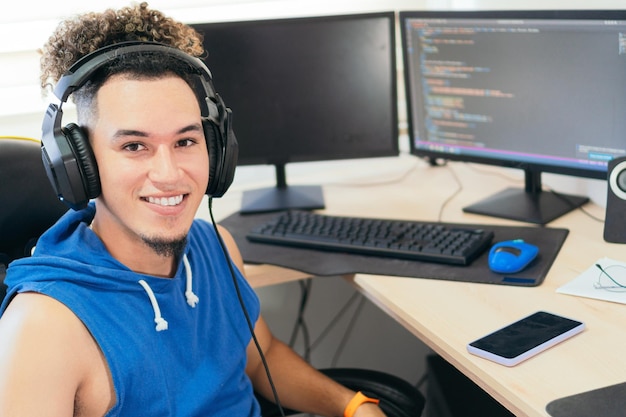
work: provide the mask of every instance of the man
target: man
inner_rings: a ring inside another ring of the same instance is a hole
[[[190,28],[142,5],[87,14],[62,22],[42,51],[42,85],[59,81],[80,58],[114,44],[127,41],[151,42],[130,53],[120,45],[93,73],[86,71],[86,79],[72,95],[77,107],[79,123],[51,133],[49,124],[60,121],[61,110],[51,106],[44,125],[45,148],[50,148],[50,138],[68,140],[74,150],[89,199],[96,200],[85,207],[68,196],[58,167],[50,167],[51,177],[74,208],[41,237],[33,256],[13,262],[5,279],[10,289],[0,312],[0,416],[257,416],[260,410],[252,389],[273,400],[274,384],[282,406],[325,416],[384,416],[377,404],[338,384],[313,369],[282,342],[274,338],[259,312],[259,301],[242,275],[243,261],[229,232],[193,218],[211,183],[211,148],[207,146],[216,107],[224,115],[219,98],[208,104],[187,61],[158,48],[145,53],[155,41],[197,57],[203,52],[198,35]]]

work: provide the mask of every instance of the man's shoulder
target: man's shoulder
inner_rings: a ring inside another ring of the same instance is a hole
[[[33,401],[32,398],[23,397],[18,394],[28,389],[30,396],[41,399],[36,405],[30,404],[29,408],[71,407],[76,396],[76,389],[90,374],[93,365],[99,358],[99,352],[90,334],[79,319],[66,307],[57,300],[39,293],[28,292],[18,294],[12,299],[0,321],[0,367],[3,371],[0,377],[0,386],[7,387],[6,381],[11,381],[18,393],[4,405],[10,407],[23,401]]]
[[[11,347],[16,360],[23,354],[22,358],[27,361],[31,360],[35,361],[50,357],[63,358],[71,360],[74,353],[83,349],[90,340],[86,328],[75,314],[62,303],[46,295],[30,292],[15,294],[0,319],[0,340],[11,340]]]
[[[15,295],[8,305],[2,317],[1,323],[8,321],[19,321],[19,326],[25,329],[44,330],[44,329],[57,331],[59,329],[63,329],[67,332],[81,322],[72,311],[61,302],[49,296],[43,294],[32,292],[23,292]]]

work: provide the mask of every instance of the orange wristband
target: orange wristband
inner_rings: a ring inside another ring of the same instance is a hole
[[[355,395],[350,401],[345,408],[343,416],[346,417],[353,417],[354,414],[359,406],[367,402],[378,404],[380,400],[372,398],[366,397],[363,393],[359,391]]]

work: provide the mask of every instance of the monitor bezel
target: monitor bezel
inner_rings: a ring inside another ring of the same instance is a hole
[[[389,20],[389,36],[390,42],[389,49],[391,66],[390,73],[391,96],[390,101],[390,115],[392,120],[390,133],[395,140],[390,141],[391,147],[384,151],[380,150],[361,152],[357,148],[356,152],[337,154],[321,154],[309,155],[300,153],[289,155],[248,155],[240,150],[238,162],[239,166],[260,165],[282,165],[294,163],[327,161],[359,159],[382,157],[398,156],[400,152],[399,139],[400,128],[398,122],[399,109],[398,100],[399,95],[397,67],[397,48],[398,42],[396,38],[396,13],[392,11],[382,11],[378,12],[369,12],[277,18],[211,22],[199,22],[190,24],[196,29],[206,26],[221,27],[270,26],[276,24],[294,24],[316,22],[348,21],[378,18],[383,18]],[[219,93],[220,80],[216,77],[215,84]],[[233,115],[236,124],[236,109],[233,109]],[[209,61],[206,65],[211,69]],[[210,57],[211,51],[207,51]]]
[[[426,158],[434,163],[438,160],[446,160],[459,161],[519,169],[537,176],[543,172],[585,178],[606,180],[608,167],[608,162],[604,169],[588,168],[581,166],[575,167],[527,160],[523,158],[517,159],[506,159],[498,156],[462,154],[457,154],[419,148],[416,146],[415,127],[413,118],[414,104],[411,99],[412,81],[408,71],[410,58],[406,52],[408,37],[406,29],[407,20],[419,18],[462,19],[519,19],[580,20],[626,20],[626,10],[615,9],[591,10],[580,9],[562,10],[470,10],[448,11],[400,11],[399,16],[402,56],[405,73],[404,79],[407,113],[407,122],[409,142],[409,152],[416,156]]]

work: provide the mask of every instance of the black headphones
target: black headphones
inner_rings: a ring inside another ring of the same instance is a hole
[[[150,52],[168,55],[190,65],[193,75],[197,76],[197,84],[202,86],[203,91],[199,102],[202,114],[202,123],[209,155],[209,183],[205,193],[211,197],[221,197],[227,190],[233,181],[238,155],[238,144],[231,125],[232,119],[231,110],[227,108],[221,98],[214,90],[210,71],[202,61],[176,48],[153,42],[122,42],[105,47],[87,55],[76,62],[59,80],[53,92],[61,103],[49,105],[42,124],[42,158],[47,175],[57,195],[70,207],[76,210],[86,207],[90,199],[99,197],[101,190],[97,164],[87,137],[80,126],[71,123],[62,128],[62,104],[67,101],[68,97],[87,82],[95,71],[126,54]]]

